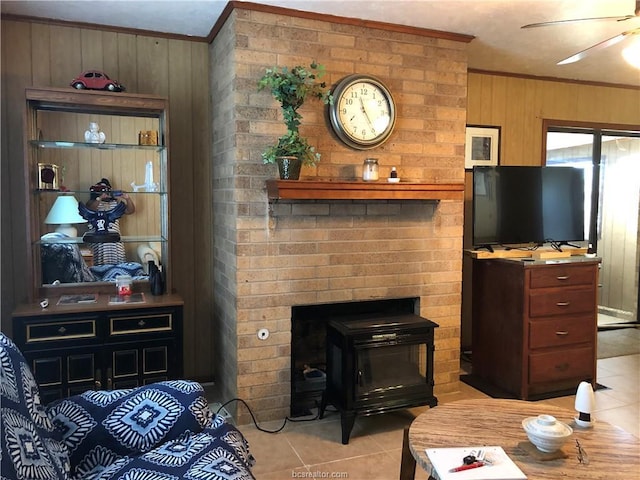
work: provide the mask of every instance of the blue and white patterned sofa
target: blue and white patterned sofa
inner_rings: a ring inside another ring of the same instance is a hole
[[[244,437],[235,427],[210,411],[201,386],[197,383],[188,381],[167,381],[133,389],[109,391],[91,391],[44,406],[40,403],[38,386],[22,354],[8,337],[0,332],[0,479],[23,480],[67,479],[72,480],[173,480],[186,479],[191,480],[254,479],[250,469],[254,461]]]

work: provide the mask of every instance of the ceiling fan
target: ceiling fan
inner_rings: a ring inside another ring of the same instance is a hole
[[[601,50],[616,44],[634,35],[640,34],[640,26],[623,32],[617,35],[589,47],[577,53],[558,62],[557,65],[562,65],[576,62],[581,60],[594,51]],[[528,24],[520,28],[532,28],[590,21],[596,21],[613,20],[621,22],[636,18],[640,18],[640,0],[636,0],[636,4],[634,14],[622,16],[613,16],[575,19],[552,21]]]

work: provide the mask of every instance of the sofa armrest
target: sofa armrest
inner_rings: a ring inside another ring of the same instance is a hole
[[[242,461],[249,471],[255,465],[256,461],[250,450],[248,442],[242,433],[235,426],[227,422],[221,415],[214,415],[209,425],[203,431],[207,433],[223,442],[226,449],[230,451],[232,455]]]
[[[165,442],[175,439],[187,431],[197,433],[210,424],[213,417],[200,384],[191,381],[177,380],[156,383],[132,389],[107,391],[88,391],[80,395],[73,396],[49,405],[48,412],[62,440],[69,449],[72,471],[92,455],[93,447],[100,446],[115,457],[142,454]]]

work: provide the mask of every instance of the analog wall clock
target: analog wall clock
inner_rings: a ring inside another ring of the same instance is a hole
[[[363,150],[369,149],[379,146],[387,140],[392,132],[395,124],[396,114],[394,101],[390,92],[380,80],[372,76],[356,74],[345,77],[336,84],[332,92],[333,102],[329,107],[329,115],[332,128],[341,141],[352,148]]]

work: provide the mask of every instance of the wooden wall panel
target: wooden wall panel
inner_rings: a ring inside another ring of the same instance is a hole
[[[192,136],[193,125],[191,121],[191,103],[190,98],[192,93],[190,77],[181,73],[191,69],[191,57],[188,42],[172,42],[167,47],[167,60],[172,66],[168,80],[171,116],[175,115],[180,118],[188,118],[189,122],[173,123],[171,131],[172,149],[180,150],[181,157],[193,159]],[[195,249],[193,243],[194,233],[194,207],[187,212],[180,209],[174,211],[171,227],[173,231],[180,231],[182,235],[192,240],[188,245],[179,240],[172,243],[172,255],[175,274],[182,279],[184,285],[189,285],[188,291],[183,292],[192,302],[194,294],[194,280],[193,270],[196,263],[184,263],[180,261],[185,248],[189,248],[193,256]],[[173,192],[180,191],[182,195],[189,198],[189,203],[193,204],[193,168],[185,169],[180,163],[171,162],[171,184]],[[184,325],[185,337],[191,339],[190,348],[184,351],[185,361],[196,365],[197,352],[195,346],[198,341],[198,331],[202,326],[189,322]],[[205,336],[207,331],[203,329],[201,333]],[[195,209],[201,207],[194,205]]]
[[[30,25],[31,34],[30,38],[31,48],[31,53],[22,60],[31,58],[31,62],[24,62],[24,64],[29,64],[32,68],[32,84],[35,86],[44,86],[51,85],[51,71],[50,58],[51,54],[49,50],[50,42],[51,27],[35,23]],[[15,68],[15,62],[12,62],[12,69]],[[11,22],[2,22],[3,27],[6,24]],[[20,23],[13,23],[17,26],[20,26]]]
[[[206,288],[211,285],[211,222],[196,226],[195,211],[200,219],[207,218],[202,212],[211,212],[211,191],[199,176],[197,194],[194,188],[196,164],[199,175],[208,171],[210,159],[208,61],[208,45],[204,43],[114,32],[9,20],[2,20],[2,218],[2,331],[10,331],[10,314],[17,303],[24,301],[27,283],[24,279],[26,267],[25,213],[24,206],[23,130],[24,90],[25,86],[44,86],[67,87],[74,76],[88,69],[101,69],[124,84],[128,92],[150,93],[169,97],[170,139],[171,211],[174,215],[171,224],[173,285],[185,299],[185,364],[185,375],[204,381],[211,380],[214,374],[212,343],[211,291]],[[144,180],[144,172],[126,172],[121,165],[112,174],[119,178],[120,184],[133,175],[139,184]],[[89,170],[79,175],[88,175],[94,182],[98,180]],[[193,131],[198,131],[198,138],[194,139]],[[105,132],[109,125],[100,125]],[[77,126],[83,133],[86,126]]]
[[[126,79],[126,85],[129,91],[144,91],[139,89],[138,80],[137,53],[137,37],[130,34],[117,34],[116,42],[117,48],[116,53],[118,61],[114,62],[116,67],[115,74],[118,79]]]
[[[0,273],[2,277],[0,283],[2,290],[0,299],[2,330],[11,332],[9,319],[17,297],[26,291],[28,274],[26,256],[26,237],[27,220],[24,209],[24,170],[22,166],[24,147],[22,139],[24,102],[24,86],[30,81],[32,74],[32,63],[22,61],[31,57],[32,43],[30,29],[21,24],[2,22],[1,28],[2,42],[2,75],[0,83],[2,88],[1,161],[1,214],[2,224]]]
[[[213,302],[213,279],[214,267],[209,261],[213,256],[213,208],[205,208],[213,203],[212,161],[193,161],[191,193],[194,206],[192,224],[193,232],[194,268],[192,275],[194,279],[193,294],[197,300],[194,306],[194,318],[199,319],[196,325],[210,327],[205,329],[194,330],[194,341],[193,348],[195,352],[205,351],[213,353],[212,346],[218,331],[214,327]],[[207,159],[212,136],[210,100],[197,102],[193,94],[188,106],[191,117],[191,154],[194,159]],[[201,43],[191,43],[189,54],[191,59],[190,66],[190,88],[194,91],[209,92],[209,62],[202,59],[209,57],[209,45]],[[205,370],[209,368],[203,365],[199,367]],[[221,367],[216,365],[216,371]]]
[[[104,70],[111,76],[116,79],[118,78],[113,71],[106,68],[104,61],[104,55],[103,32],[96,30],[81,30],[80,32],[82,49],[80,53],[82,70],[91,69]],[[91,65],[86,68],[85,65]]]
[[[49,86],[66,86],[78,74],[82,71],[82,42],[81,29],[68,27],[52,26],[50,34],[49,56],[49,60],[51,71],[51,76]]]

